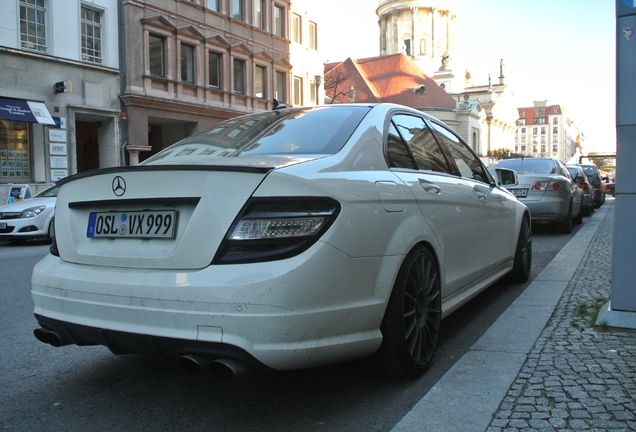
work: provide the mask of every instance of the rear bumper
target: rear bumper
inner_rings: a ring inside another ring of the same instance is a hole
[[[167,358],[175,358],[183,354],[202,353],[215,356],[228,355],[238,360],[278,370],[305,368],[362,357],[375,351],[381,342],[380,325],[389,293],[402,257],[352,259],[326,244],[320,242],[306,252],[292,259],[255,264],[211,266],[198,271],[139,270],[70,264],[50,255],[37,264],[33,271],[32,292],[36,317],[42,327],[56,331],[64,344],[108,346],[115,353],[151,353]]]
[[[569,202],[559,197],[548,197],[544,196],[540,201],[533,201],[519,200],[529,208],[533,222],[537,221],[548,222],[562,222],[566,217],[569,210]]]

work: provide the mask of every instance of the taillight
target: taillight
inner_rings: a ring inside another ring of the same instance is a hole
[[[300,254],[314,244],[335,220],[340,210],[340,204],[331,198],[321,197],[305,197],[299,198],[278,197],[274,198],[254,198],[249,201],[232,225],[213,260],[214,264],[244,263],[277,260],[291,257]]]
[[[52,227],[51,232],[51,237],[52,243],[49,250],[51,254],[58,257],[60,256],[59,251],[57,245],[55,231],[55,218],[53,218],[50,223]]]
[[[538,191],[556,191],[560,189],[561,188],[561,184],[556,182],[548,181],[541,181],[539,182],[535,182],[533,186],[533,190]]]

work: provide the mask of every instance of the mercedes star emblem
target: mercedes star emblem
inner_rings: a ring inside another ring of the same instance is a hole
[[[113,192],[116,196],[122,196],[126,191],[126,183],[124,179],[120,176],[116,176],[113,180],[112,184],[112,188]]]

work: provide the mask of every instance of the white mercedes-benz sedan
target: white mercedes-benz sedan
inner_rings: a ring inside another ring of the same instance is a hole
[[[52,345],[105,345],[115,354],[148,353],[172,360],[189,371],[208,367],[229,374],[241,368],[276,370],[300,369],[361,358],[370,369],[408,378],[421,374],[429,366],[437,343],[441,320],[500,278],[507,276],[515,283],[529,278],[532,255],[530,214],[527,207],[499,184],[514,185],[516,172],[502,169],[491,175],[474,152],[445,124],[416,110],[394,104],[343,105],[289,108],[232,118],[170,146],[139,165],[86,172],[59,181],[54,240],[50,254],[35,266],[32,277],[32,293],[39,327],[34,332],[38,339]]]

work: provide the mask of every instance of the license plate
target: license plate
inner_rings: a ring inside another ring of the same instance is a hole
[[[116,237],[133,238],[165,238],[169,239],[174,238],[177,222],[176,211],[172,210],[156,211],[144,210],[146,211],[106,212],[92,212],[89,216],[87,232],[87,237],[116,238]]]
[[[510,189],[510,192],[514,195],[518,197],[526,197],[528,194],[528,189]]]

